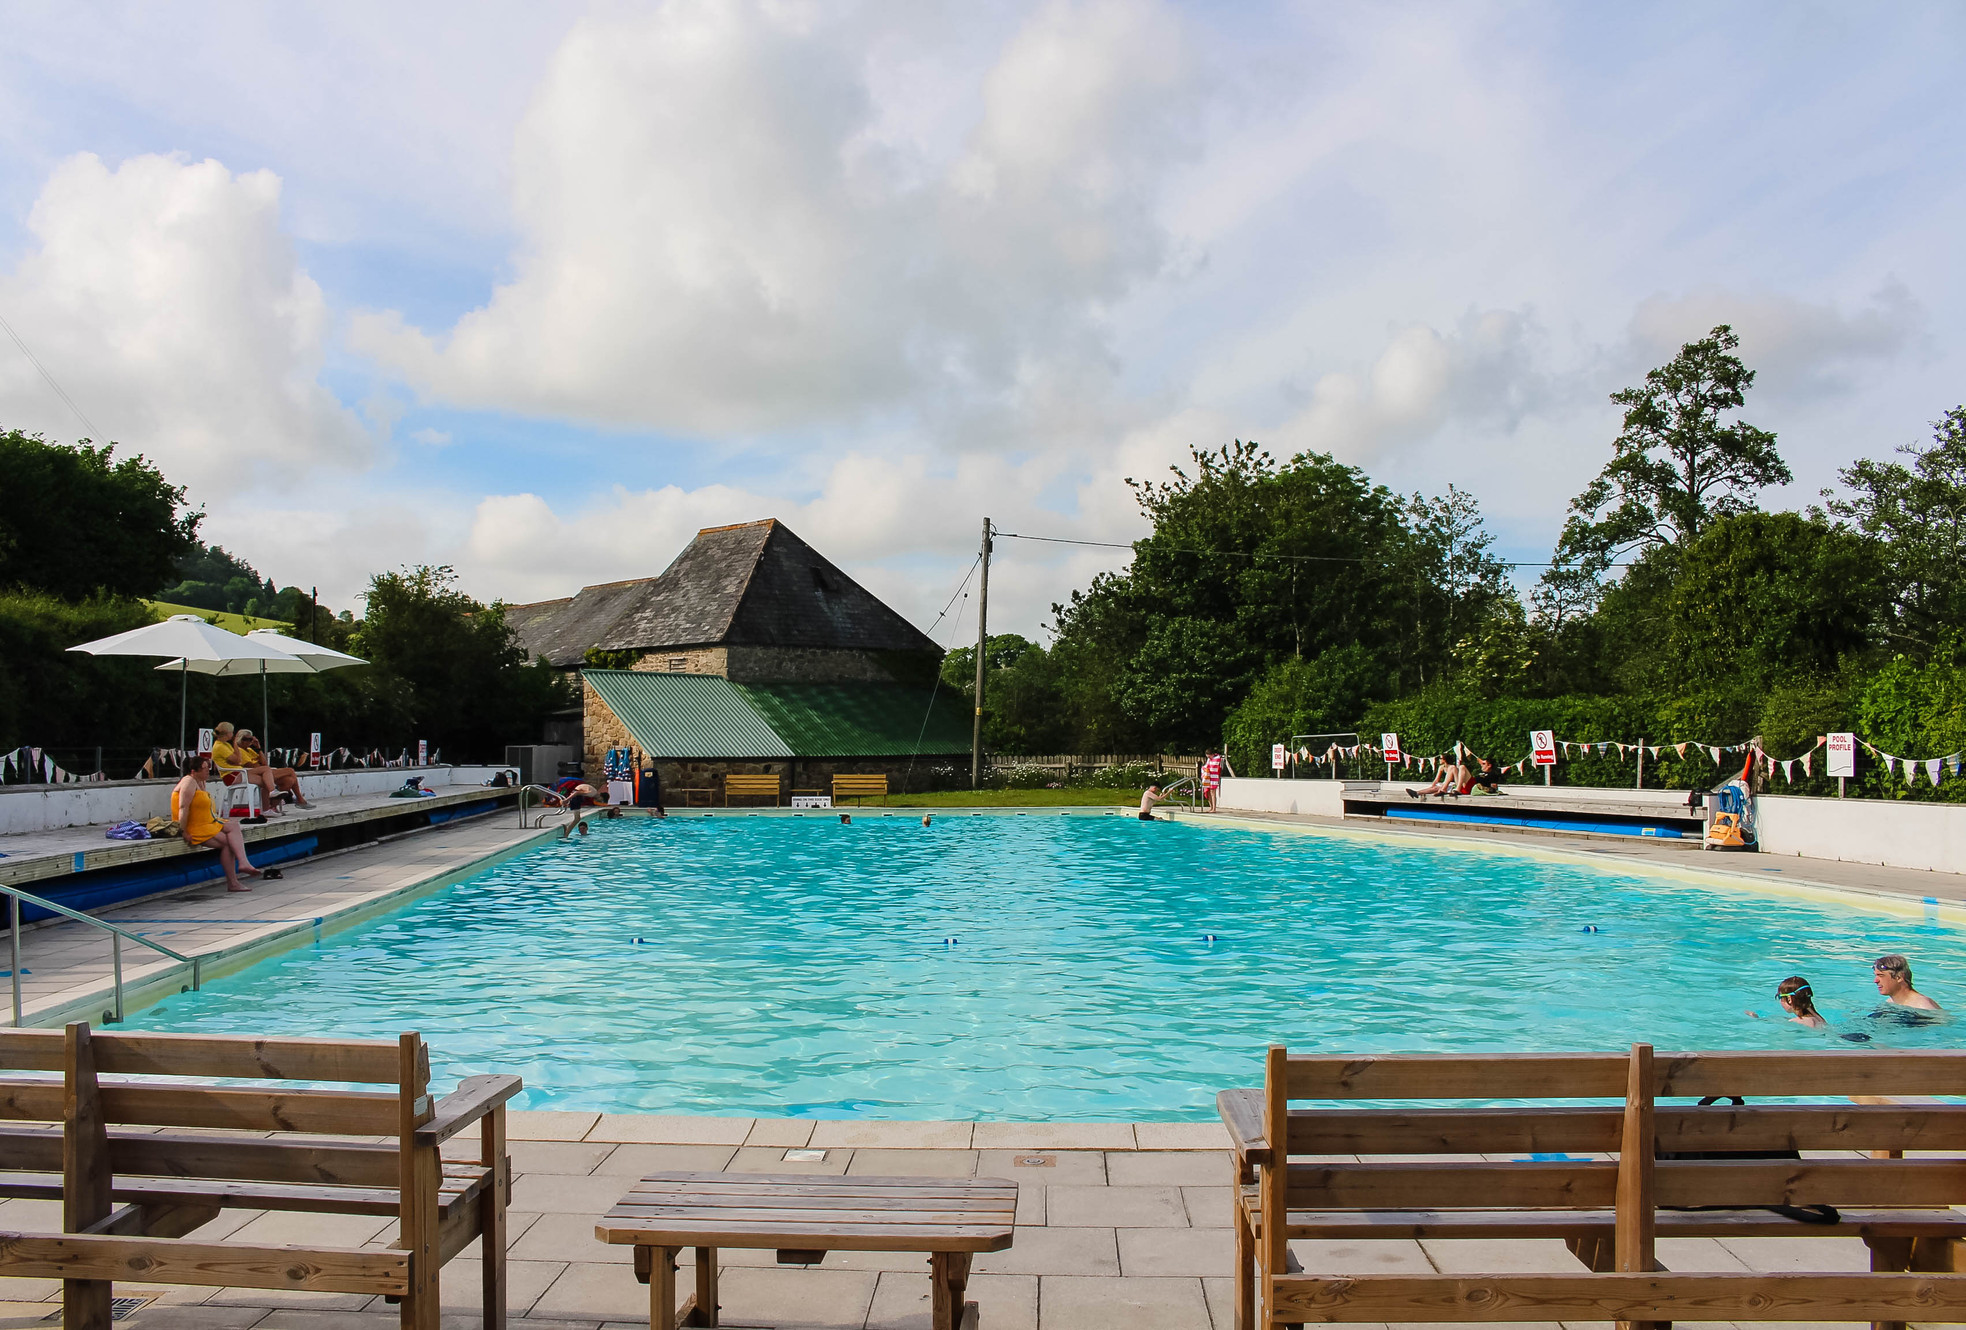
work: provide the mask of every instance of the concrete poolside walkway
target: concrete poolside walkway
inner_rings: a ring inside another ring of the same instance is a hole
[[[1055,1124],[826,1121],[520,1112],[511,1115],[516,1182],[509,1251],[510,1310],[516,1325],[555,1330],[627,1330],[648,1325],[647,1291],[632,1277],[631,1249],[596,1242],[594,1224],[641,1175],[659,1170],[1004,1177],[1020,1184],[1014,1247],[978,1258],[969,1291],[988,1330],[1228,1330],[1232,1324],[1229,1159],[1216,1124]],[[777,1267],[771,1252],[723,1251],[720,1281],[725,1325],[921,1330],[929,1319],[926,1260],[907,1254],[835,1253],[818,1267]],[[119,1297],[156,1298],[122,1323],[144,1330],[385,1330],[399,1320],[382,1299],[369,1296],[117,1285]],[[1306,1270],[1338,1273],[1579,1271],[1569,1252],[1557,1241],[1293,1243]],[[1660,1257],[1672,1268],[1720,1270],[1868,1269],[1867,1249],[1856,1239],[1661,1240]],[[228,1211],[194,1236],[249,1241],[387,1245],[393,1219]],[[0,1279],[0,1330],[43,1326],[61,1296],[57,1280]],[[479,1266],[468,1252],[443,1269],[446,1328],[477,1330]],[[0,1229],[59,1224],[58,1202],[0,1201]],[[786,1161],[788,1149],[823,1149],[817,1162]],[[693,1279],[685,1261],[682,1292]]]
[[[1784,855],[1703,852],[1696,841],[1574,833],[1553,833],[1520,828],[1353,817],[1343,818],[1226,809],[1216,814],[1178,810],[1178,817],[1204,823],[1243,823],[1325,829],[1427,842],[1450,840],[1486,842],[1499,848],[1526,849],[1731,877],[1751,886],[1790,885],[1816,886],[1916,901],[1928,899],[1966,906],[1966,872],[1953,873]]]
[[[285,942],[310,941],[321,931],[358,920],[470,870],[487,859],[558,834],[557,822],[544,831],[521,829],[517,812],[506,809],[397,835],[374,844],[283,865],[284,877],[277,881],[251,880],[251,892],[228,893],[222,880],[98,912],[95,916],[187,956],[202,956],[207,979]],[[71,1019],[101,1020],[111,1003],[113,966],[111,934],[77,922],[52,920],[22,929],[22,982],[25,1025],[51,1025]],[[190,981],[188,967],[128,940],[121,947],[125,987],[130,1007],[145,990],[171,992]],[[0,1005],[11,1017],[7,951],[0,952]]]

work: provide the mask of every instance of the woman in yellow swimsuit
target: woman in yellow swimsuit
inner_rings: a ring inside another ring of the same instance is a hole
[[[187,761],[184,776],[172,793],[171,816],[181,826],[184,839],[188,845],[201,848],[215,845],[230,892],[246,892],[252,889],[240,882],[239,872],[254,876],[279,876],[279,870],[262,870],[249,863],[240,825],[235,821],[216,817],[212,797],[206,787],[213,770],[210,754],[200,754]]]

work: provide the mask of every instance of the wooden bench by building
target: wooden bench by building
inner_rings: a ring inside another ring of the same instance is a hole
[[[62,1232],[0,1232],[0,1274],[63,1280],[66,1330],[110,1330],[113,1281],[382,1294],[399,1302],[404,1330],[437,1330],[440,1323],[439,1268],[482,1237],[483,1325],[498,1330],[506,1324],[506,1214],[511,1188],[504,1105],[522,1086],[514,1076],[470,1076],[451,1094],[432,1102],[427,1048],[414,1032],[395,1042],[100,1033],[81,1022],[62,1030],[0,1030],[0,1067],[61,1077],[0,1076],[0,1195],[62,1201]],[[227,1208],[397,1216],[401,1224],[394,1249],[199,1241],[187,1236]],[[183,1077],[354,1083],[386,1090],[185,1084]],[[477,1161],[447,1161],[439,1155],[443,1142],[474,1126],[480,1132]]]
[[[835,774],[832,779],[832,795],[836,803],[845,798],[861,799],[878,795],[885,806],[889,794],[888,777],[884,774],[861,775],[853,774]]]
[[[1697,1321],[1869,1321],[1878,1326],[1966,1321],[1966,1212],[1951,1207],[1966,1204],[1966,1104],[1852,1104],[1845,1096],[1966,1095],[1966,1051],[1657,1054],[1640,1044],[1628,1054],[1302,1057],[1271,1047],[1263,1090],[1228,1090],[1217,1099],[1235,1146],[1236,1324],[1239,1328],[1321,1322],[1613,1321],[1640,1327]],[[1583,1267],[1577,1274],[1312,1275],[1289,1270],[1289,1240],[1561,1238]],[[1872,1272],[1769,1273],[1666,1271],[1655,1253],[1656,1237],[1860,1237],[1871,1250]],[[1529,1099],[1623,1101],[1612,1106],[1354,1107],[1342,1101],[1494,1101]],[[1657,1099],[1740,1095],[1747,1104],[1660,1106]],[[1835,1207],[1834,1222],[1808,1222],[1773,1207]],[[1763,1104],[1761,1097],[1834,1097],[1841,1102]]]
[[[759,775],[731,773],[724,777],[725,806],[729,806],[731,798],[770,798],[774,807],[779,805],[782,792],[782,778],[776,774]]]

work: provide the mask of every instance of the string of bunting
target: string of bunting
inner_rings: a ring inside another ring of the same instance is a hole
[[[1778,768],[1788,784],[1794,784],[1798,766],[1804,779],[1813,774],[1814,754],[1828,743],[1828,736],[1819,736],[1816,742],[1798,756],[1777,760],[1749,740],[1721,744],[1694,740],[1655,744],[1607,740],[1555,740],[1561,756],[1609,756],[1614,750],[1620,763],[1641,752],[1653,761],[1668,752],[1684,760],[1689,750],[1707,756],[1718,768],[1726,755],[1756,752],[1770,780]],[[1920,771],[1935,788],[1948,776],[1957,778],[1966,762],[1966,749],[1940,757],[1914,760],[1887,753],[1860,738],[1857,742],[1879,760],[1894,777],[1902,764],[1907,785],[1915,784]],[[1351,745],[1331,745],[1321,753],[1313,753],[1306,745],[1286,754],[1287,765],[1321,766],[1357,756],[1385,758],[1386,750],[1367,741]],[[1401,751],[1393,763],[1409,770],[1436,771],[1451,759],[1456,762],[1473,751],[1457,741],[1453,749],[1430,755]],[[1533,754],[1498,767],[1504,773],[1525,774],[1533,763]]]
[[[55,785],[101,782],[112,778],[101,772],[84,775],[69,772],[56,763],[48,749],[25,745],[0,756],[0,785]],[[405,748],[393,757],[376,748],[363,755],[344,747],[322,755],[321,769],[372,769],[416,766],[415,750]],[[192,751],[173,748],[156,748],[132,774],[131,779],[176,778]],[[292,747],[271,749],[266,755],[271,766],[305,769],[311,754],[306,749]],[[441,762],[441,749],[434,749],[428,757],[433,766]]]

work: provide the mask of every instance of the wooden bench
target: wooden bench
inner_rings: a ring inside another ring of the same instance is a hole
[[[729,806],[732,797],[770,797],[775,808],[779,804],[782,791],[782,778],[777,774],[749,775],[732,773],[724,777],[725,806]]]
[[[1925,1322],[1966,1320],[1966,1214],[1950,1207],[1966,1202],[1966,1104],[1760,1103],[1758,1096],[1966,1095],[1966,1052],[1659,1053],[1637,1044],[1630,1054],[1435,1056],[1295,1056],[1271,1047],[1262,1090],[1226,1090],[1217,1101],[1234,1143],[1237,1329],[1318,1322],[1616,1321],[1625,1326],[1668,1326],[1672,1320]],[[1586,1270],[1580,1274],[1312,1275],[1290,1269],[1290,1239],[1561,1238]],[[1668,1272],[1655,1258],[1656,1237],[1860,1237],[1870,1249],[1872,1273]],[[1623,1100],[1609,1105],[1354,1107],[1341,1101],[1502,1100]],[[1830,1205],[1841,1211],[1839,1223],[1810,1224],[1758,1207]],[[1661,1158],[1657,1155],[1796,1151],[1837,1153],[1831,1158]],[[1657,1097],[1748,1096],[1747,1106],[1657,1106]],[[1340,1101],[1292,1110],[1296,1100]]]
[[[888,777],[884,774],[863,775],[859,774],[836,774],[832,779],[832,795],[836,802],[845,798],[860,799],[876,795],[880,796],[885,806],[889,794]]]
[[[927,1252],[931,1279],[931,1330],[953,1330],[959,1316],[966,1327],[974,1325],[975,1304],[963,1302],[972,1255],[1011,1247],[1018,1184],[1002,1179],[878,1177],[671,1172],[647,1175],[596,1226],[596,1237],[609,1244],[634,1244],[636,1277],[649,1285],[652,1330],[718,1323],[717,1249],[726,1247],[776,1250],[779,1264],[817,1264],[833,1250]],[[683,1247],[695,1247],[695,1292],[681,1307],[676,1303],[676,1254]]]
[[[0,1075],[0,1195],[61,1201],[64,1218],[60,1232],[0,1232],[0,1274],[63,1280],[66,1330],[110,1330],[112,1281],[379,1294],[398,1300],[404,1330],[438,1330],[440,1266],[482,1236],[483,1323],[490,1330],[505,1326],[505,1234],[512,1175],[505,1151],[505,1102],[522,1087],[516,1076],[475,1076],[433,1104],[427,1048],[414,1032],[394,1042],[101,1033],[80,1022],[61,1030],[0,1030],[0,1068],[60,1077]],[[224,1208],[393,1216],[401,1221],[394,1249],[205,1241],[189,1236]],[[182,1077],[388,1085],[387,1091],[189,1084]],[[475,1125],[481,1131],[477,1161],[444,1161],[443,1142]]]

